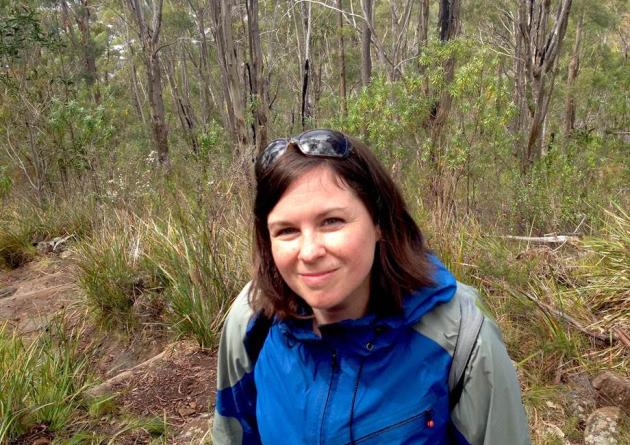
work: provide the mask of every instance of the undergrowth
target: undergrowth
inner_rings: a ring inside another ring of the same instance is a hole
[[[201,346],[216,346],[223,317],[230,302],[247,280],[248,270],[249,242],[242,212],[233,205],[226,209],[224,194],[235,193],[229,186],[219,191],[219,185],[211,195],[200,202],[196,196],[188,196],[180,191],[172,192],[168,200],[167,210],[162,211],[162,205],[136,213],[113,209],[89,238],[76,247],[79,283],[85,292],[88,304],[105,323],[133,325],[139,323],[164,323],[178,335],[191,335]]]
[[[3,443],[29,430],[33,425],[44,424],[53,432],[65,427],[76,413],[82,402],[82,395],[89,383],[87,375],[87,358],[78,352],[78,335],[64,333],[61,327],[52,327],[52,334],[48,332],[43,333],[29,343],[20,338],[18,334],[10,332],[6,324],[0,328],[0,395],[0,443]]]

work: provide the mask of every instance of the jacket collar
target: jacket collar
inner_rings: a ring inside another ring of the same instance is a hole
[[[401,314],[383,317],[370,313],[360,319],[352,320],[345,320],[335,323],[320,326],[321,338],[312,331],[312,320],[288,320],[275,322],[280,330],[288,339],[290,343],[300,342],[311,343],[317,343],[344,354],[366,356],[393,344],[404,328],[410,327],[418,323],[422,317],[438,305],[450,301],[454,296],[456,289],[456,279],[434,255],[428,256],[435,269],[432,277],[435,285],[421,288],[405,296],[403,300],[403,310]]]

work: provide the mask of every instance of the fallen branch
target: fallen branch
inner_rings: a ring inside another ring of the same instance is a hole
[[[512,236],[507,235],[503,236],[500,236],[500,238],[514,240],[531,242],[536,243],[541,243],[560,244],[570,242],[576,242],[580,240],[580,237],[577,235],[566,235],[544,236],[540,237],[518,236]]]
[[[557,309],[541,301],[529,294],[525,293],[526,297],[532,301],[543,310],[565,321],[581,332],[606,344],[610,345],[614,342],[619,340],[618,336],[611,332],[610,335],[606,335],[592,331],[584,327],[575,319],[564,312]],[[628,346],[625,341],[621,341],[624,345]]]

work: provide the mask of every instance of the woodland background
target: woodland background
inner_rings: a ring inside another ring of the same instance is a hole
[[[630,8],[627,0],[208,0],[130,0],[0,1],[0,267],[9,272],[50,259],[64,249],[81,296],[36,337],[21,335],[9,319],[0,330],[0,373],[9,377],[0,386],[0,443],[21,437],[36,425],[45,425],[61,443],[98,443],[113,434],[102,429],[102,418],[122,418],[113,398],[91,400],[84,392],[102,376],[89,367],[88,349],[76,317],[105,334],[131,339],[141,335],[194,339],[203,348],[213,348],[228,304],[249,277],[253,158],[269,140],[323,127],[339,129],[363,139],[394,174],[431,246],[461,280],[479,287],[485,307],[500,323],[511,355],[518,368],[535,443],[583,443],[585,421],[571,404],[576,392],[572,381],[592,378],[604,369],[627,378],[630,323],[630,168]],[[143,428],[155,441],[170,442],[170,419],[130,420],[128,413],[115,434]],[[619,443],[630,438],[627,416],[621,416]]]

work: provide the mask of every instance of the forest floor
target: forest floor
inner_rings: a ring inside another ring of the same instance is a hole
[[[130,419],[162,419],[162,428],[166,425],[170,443],[201,443],[204,437],[208,437],[214,403],[216,380],[216,352],[199,348],[196,343],[186,339],[169,344],[167,337],[158,329],[149,327],[138,334],[116,333],[102,328],[90,320],[82,309],[80,290],[74,280],[72,260],[47,255],[12,271],[0,272],[0,288],[4,296],[0,296],[0,324],[6,323],[27,341],[42,333],[55,318],[62,317],[71,325],[78,328],[80,349],[89,356],[89,371],[99,383],[89,389],[87,395],[95,400],[116,393],[115,409],[103,416],[101,423],[89,426],[98,436],[111,438],[114,443],[149,443],[152,439],[151,422],[130,422]],[[29,432],[11,443],[44,445],[51,442],[53,436],[44,425],[38,425]],[[73,433],[81,425],[69,425],[69,434]]]

